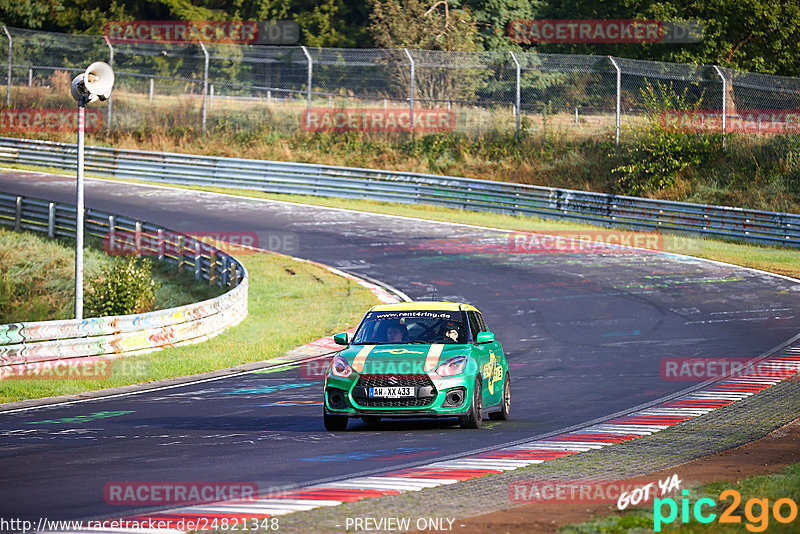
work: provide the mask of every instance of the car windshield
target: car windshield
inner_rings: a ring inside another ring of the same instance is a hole
[[[468,333],[463,312],[459,311],[443,311],[439,310],[429,311],[413,310],[415,311],[386,311],[370,312],[366,315],[354,337],[353,344],[359,345],[368,344],[420,343],[430,344],[437,343],[466,343]]]

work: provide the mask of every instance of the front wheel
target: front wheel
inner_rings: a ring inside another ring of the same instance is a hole
[[[461,428],[478,429],[481,427],[482,419],[482,384],[480,378],[476,378],[473,396],[473,400],[469,411],[466,415],[458,417]]]
[[[492,420],[508,420],[510,412],[510,381],[508,373],[506,373],[503,389],[502,404],[501,410],[489,414],[489,418]]]
[[[335,415],[324,412],[323,420],[325,429],[329,431],[341,431],[345,430],[348,424],[348,416]]]

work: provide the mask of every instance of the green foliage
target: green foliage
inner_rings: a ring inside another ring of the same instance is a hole
[[[642,131],[634,133],[635,139],[632,145],[623,148],[625,163],[613,168],[611,174],[617,179],[616,188],[619,193],[629,195],[644,195],[675,186],[677,174],[689,167],[699,167],[722,148],[721,134],[689,133],[668,131],[661,126],[660,119],[661,113],[671,111],[697,110],[702,104],[702,97],[690,103],[687,96],[688,88],[681,93],[674,91],[672,84],[666,85],[658,83],[655,88],[648,82],[642,92],[643,99],[649,111],[649,124]],[[613,158],[620,156],[616,151],[609,154]]]
[[[796,0],[720,0],[701,2],[688,2],[684,0],[669,0],[657,2],[650,0],[623,0],[604,2],[588,2],[584,0],[549,0],[540,18],[563,19],[701,20],[704,27],[702,42],[696,44],[640,43],[616,44],[548,44],[536,46],[537,50],[543,52],[612,55],[631,58],[701,64],[715,64],[725,67],[756,72],[795,76],[800,72],[800,53],[796,44],[800,41],[800,2]]]
[[[156,292],[160,285],[152,279],[152,266],[149,260],[137,258],[133,256],[128,256],[122,259],[115,261],[111,266],[104,268],[98,277],[90,281],[89,288],[86,297],[87,316],[111,316],[145,312],[150,310],[153,304]]]

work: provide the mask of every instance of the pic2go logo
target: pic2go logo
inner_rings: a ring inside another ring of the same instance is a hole
[[[746,529],[751,532],[763,532],[768,528],[770,513],[777,522],[784,524],[792,523],[798,516],[798,506],[792,499],[784,498],[776,500],[771,509],[769,498],[751,498],[745,503],[744,512],[745,517],[749,523],[745,524]],[[703,507],[716,508],[717,504],[712,498],[700,498],[691,506],[688,497],[688,490],[681,490],[684,496],[681,500],[680,509],[680,520],[682,525],[690,522],[690,507],[695,520],[704,524],[711,523],[717,519],[717,514],[710,511],[705,512]],[[678,517],[678,505],[673,498],[655,498],[654,503],[654,532],[661,532],[663,524],[672,524]],[[729,489],[720,493],[719,501],[733,500],[717,520],[721,524],[742,524],[742,516],[735,514],[742,500],[740,494],[737,490]],[[668,510],[665,516],[665,505]]]

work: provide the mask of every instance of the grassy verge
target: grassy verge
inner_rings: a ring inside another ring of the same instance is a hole
[[[352,326],[367,308],[377,303],[375,297],[366,289],[349,280],[312,265],[274,254],[260,253],[241,257],[251,276],[249,292],[249,314],[243,322],[211,340],[199,344],[171,348],[148,354],[128,357],[115,361],[110,378],[98,380],[5,380],[0,383],[0,402],[69,394],[195,374],[275,357],[309,341]]]
[[[404,204],[367,200],[266,193],[225,188],[176,185],[169,185],[174,187],[244,196],[310,204],[368,212],[414,217],[431,220],[468,224],[515,231],[543,232],[557,234],[561,232],[569,233],[578,230],[597,231],[600,227],[579,223],[550,220],[533,217],[505,215],[486,212],[477,212],[417,204]],[[744,266],[793,277],[800,278],[800,250],[776,247],[733,243],[710,239],[681,236],[665,235],[659,247],[666,251]],[[138,183],[149,183],[141,181],[129,180]]]
[[[776,474],[749,477],[737,483],[715,482],[689,488],[689,495],[675,497],[677,517],[669,523],[664,520],[660,532],[714,533],[769,532],[797,532],[798,522],[796,514],[791,522],[783,524],[774,518],[774,504],[780,499],[791,499],[795,505],[800,501],[800,463],[790,466]],[[564,527],[559,531],[568,534],[599,533],[608,534],[641,532],[652,532],[654,528],[654,508],[636,508],[591,521]],[[703,498],[712,500],[716,505],[706,501],[701,511],[705,517],[715,514],[713,521],[704,524],[696,520],[692,512],[698,500]],[[720,516],[731,507],[731,518],[739,517],[739,523],[720,523]],[[689,502],[689,521],[683,523],[681,515],[682,498]],[[726,490],[735,490],[742,497],[738,505],[734,506],[734,497],[726,495],[724,499],[719,496]],[[781,515],[788,518],[791,514],[790,504],[784,502],[780,510]],[[768,509],[762,509],[761,504],[748,503],[751,499],[768,500]],[[660,506],[661,517],[668,518],[670,510],[667,504]]]
[[[49,240],[38,234],[26,232],[19,233],[0,228],[0,324],[19,322],[65,319],[73,317],[74,273],[74,243],[67,240]],[[165,309],[207,299],[221,294],[222,288],[197,284],[190,275],[178,276],[173,267],[156,263],[152,276],[160,286],[155,295],[153,309]],[[84,278],[86,287],[99,275],[102,269],[112,265],[113,258],[105,254],[96,247],[86,247],[84,255]]]

